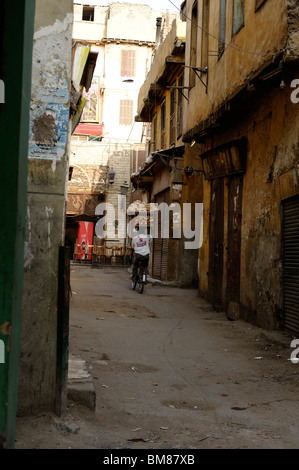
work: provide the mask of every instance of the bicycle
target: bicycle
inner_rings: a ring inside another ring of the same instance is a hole
[[[142,264],[142,260],[139,260],[138,266],[137,275],[136,279],[131,281],[131,286],[132,290],[135,290],[137,285],[138,285],[137,292],[138,290],[138,293],[142,294],[144,290],[144,287],[147,281],[147,276],[146,267]]]

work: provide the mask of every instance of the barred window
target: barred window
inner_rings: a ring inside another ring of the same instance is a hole
[[[121,76],[124,77],[134,77],[135,75],[135,51],[133,50],[122,50],[121,53]]]
[[[119,124],[128,126],[132,124],[133,120],[133,100],[120,100],[120,113]]]

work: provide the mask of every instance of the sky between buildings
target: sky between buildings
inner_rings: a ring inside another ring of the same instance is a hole
[[[166,11],[166,10],[179,12],[182,0],[171,0],[171,4],[169,0],[115,0],[114,2],[107,0],[73,0],[73,2],[86,5],[108,5],[115,2],[123,3],[142,4],[148,5],[155,10]]]

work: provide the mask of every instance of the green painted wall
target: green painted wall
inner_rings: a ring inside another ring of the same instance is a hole
[[[26,206],[27,178],[27,159],[31,81],[33,30],[35,7],[35,0],[20,0],[13,2],[9,0],[2,0],[1,5],[0,32],[0,79],[4,81],[5,87],[5,103],[0,103],[0,196],[2,204],[0,238],[0,246],[4,248],[0,260],[0,337],[1,345],[5,344],[5,356],[0,365],[0,448],[5,446],[9,448],[14,447],[15,425],[17,403],[20,337],[22,314],[22,296],[24,253],[24,241]]]
[[[28,255],[24,269],[23,310],[18,399],[18,415],[29,415],[36,412],[54,410],[57,390],[57,352],[59,348],[58,339],[58,294],[59,248],[64,242],[65,208],[69,151],[69,119],[72,54],[72,14],[73,4],[72,0],[37,0],[35,15],[31,98],[29,132],[27,214],[25,241]]]

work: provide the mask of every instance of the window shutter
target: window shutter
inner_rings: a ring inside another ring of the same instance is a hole
[[[121,53],[121,76],[124,77],[134,77],[135,75],[135,51],[133,50],[122,50]]]
[[[132,124],[133,116],[133,101],[131,100],[120,100],[120,113],[119,124],[122,125],[128,125],[128,126]]]

